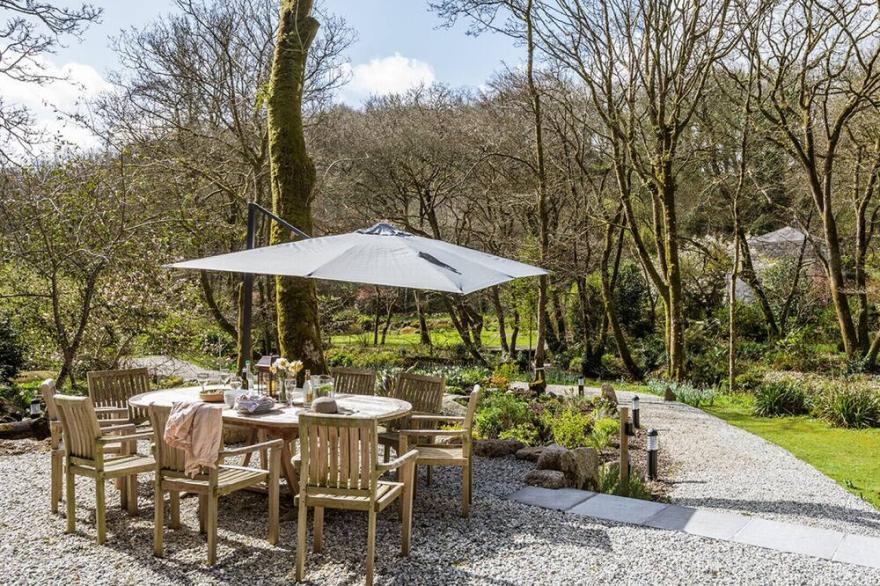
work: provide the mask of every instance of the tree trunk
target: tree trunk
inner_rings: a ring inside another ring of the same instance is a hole
[[[754,268],[751,253],[745,233],[741,224],[737,236],[740,248],[740,259],[742,266],[739,272],[739,277],[748,284],[755,294],[765,319],[770,337],[775,338],[779,337],[782,331],[784,331],[784,326],[778,325],[766,294]]]
[[[528,90],[532,103],[534,128],[537,189],[537,200],[539,227],[540,257],[541,261],[547,261],[549,245],[546,176],[544,156],[541,97],[535,82],[534,67],[534,54],[535,50],[533,16],[533,0],[528,0],[525,12],[525,20],[527,40],[527,74]],[[544,382],[545,342],[547,331],[547,313],[548,275],[539,276],[537,333],[535,356],[536,371],[535,376],[536,380]]]
[[[200,283],[206,303],[212,316],[221,329],[235,339],[239,336],[236,329],[223,314],[216,302],[213,292],[213,288],[208,275],[207,271],[200,271]]]
[[[386,310],[386,315],[385,320],[382,331],[381,340],[381,345],[385,346],[387,334],[390,328],[394,307],[394,299],[390,299],[387,305]]]
[[[617,346],[619,355],[630,375],[635,379],[640,379],[642,375],[640,370],[633,359],[629,350],[627,342],[617,316],[611,283],[608,270],[611,253],[613,247],[613,236],[615,229],[615,224],[621,220],[619,214],[614,223],[609,223],[606,228],[605,243],[601,259],[600,273],[603,302],[608,324],[610,327]]]
[[[488,364],[471,338],[471,332],[467,324],[463,323],[462,319],[459,319],[459,315],[456,310],[455,306],[449,296],[444,296],[443,298],[449,314],[454,326],[466,348],[469,352],[480,365],[488,367]],[[464,319],[467,319],[466,311],[462,311],[462,315]]]
[[[373,336],[373,344],[374,346],[378,345],[381,314],[380,309],[380,293],[377,287],[375,291],[374,304]]]
[[[517,340],[520,328],[520,315],[518,310],[514,307],[513,314],[513,325],[511,331],[508,354],[511,360],[516,360],[517,346]]]
[[[431,346],[432,344],[426,321],[423,304],[422,293],[419,291],[414,291],[415,300],[419,326],[420,336],[420,344],[427,346]]]
[[[491,288],[491,293],[495,311],[498,322],[498,330],[502,354],[509,354],[509,347],[506,336],[506,329],[505,318],[498,285]]]
[[[307,55],[319,27],[318,21],[311,16],[313,0],[282,0],[267,103],[273,212],[310,235],[314,231],[311,208],[315,179],[315,166],[307,152],[303,130],[302,103]],[[276,298],[280,353],[285,356],[302,360],[305,368],[314,373],[326,372],[322,346],[315,283],[308,279],[276,277]],[[287,241],[290,237],[282,227],[273,223],[271,234],[271,244]]]
[[[729,324],[728,347],[728,387],[730,392],[736,391],[736,347],[737,339],[736,324],[737,306],[736,285],[738,277],[740,258],[740,249],[739,240],[740,236],[739,221],[738,201],[734,198],[733,207],[734,233],[734,258],[729,287],[729,311],[728,320]]]

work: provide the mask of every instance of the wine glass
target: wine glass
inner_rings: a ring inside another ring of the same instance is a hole
[[[204,393],[206,389],[205,388],[206,383],[209,379],[209,373],[205,372],[199,372],[196,376],[197,381],[201,384],[201,392]]]
[[[228,372],[225,372],[220,375],[220,379],[223,386],[229,386],[231,378],[232,378],[232,374]]]
[[[241,389],[242,385],[242,378],[236,375],[231,375],[228,379],[228,383],[232,389],[237,391]]]

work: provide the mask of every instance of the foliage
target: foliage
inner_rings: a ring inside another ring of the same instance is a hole
[[[0,315],[0,383],[7,382],[15,376],[24,364],[25,349],[22,345],[21,339],[18,333],[14,328],[11,322],[7,317]]]
[[[786,381],[772,381],[761,384],[755,392],[754,411],[755,416],[768,417],[774,417],[784,415],[800,415],[809,412],[809,399],[802,386]]]
[[[846,428],[856,428],[877,427],[880,422],[880,399],[876,388],[850,381],[842,380],[838,383],[828,385],[825,390],[816,397],[813,413],[836,426]]]
[[[670,388],[675,394],[678,401],[699,408],[712,405],[717,394],[716,389],[710,387],[706,388],[697,387],[687,382],[682,382],[668,381],[660,379],[649,379],[647,382],[649,392],[662,396],[665,392],[666,388]]]
[[[590,445],[591,433],[594,420],[590,414],[584,412],[572,405],[563,408],[554,413],[545,420],[551,431],[553,441],[558,444],[570,449]]]
[[[607,494],[622,496],[644,500],[653,500],[653,496],[641,477],[633,473],[629,474],[629,484],[623,488],[620,484],[620,468],[618,462],[613,462],[600,467],[599,474],[599,492]]]
[[[588,440],[588,445],[600,452],[606,448],[614,437],[618,434],[620,425],[618,420],[610,417],[601,417],[594,420],[593,427]]]
[[[511,393],[496,392],[484,394],[480,401],[480,405],[474,421],[476,434],[480,437],[486,439],[500,438],[502,432],[533,423],[533,415],[528,402]]]

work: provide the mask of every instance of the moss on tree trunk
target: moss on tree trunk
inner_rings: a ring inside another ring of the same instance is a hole
[[[310,235],[313,229],[311,206],[316,173],[314,164],[307,152],[303,129],[302,102],[306,63],[309,48],[319,28],[319,22],[311,16],[313,0],[282,0],[267,102],[272,198],[272,211]],[[276,291],[279,349],[282,355],[303,360],[306,368],[314,373],[325,372],[315,286],[312,280],[298,278],[276,277]],[[273,224],[269,240],[274,244],[290,240],[292,236],[279,225]]]

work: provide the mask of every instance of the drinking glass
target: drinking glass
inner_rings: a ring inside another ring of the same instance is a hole
[[[243,383],[241,377],[237,376],[230,376],[228,379],[228,383],[232,389],[237,391],[241,389]]]
[[[197,381],[201,384],[201,392],[204,393],[205,391],[205,387],[206,383],[209,379],[209,373],[205,372],[199,372],[196,377]]]
[[[334,383],[333,377],[326,375],[317,375],[313,377],[313,384],[316,384],[315,391],[315,396],[320,397],[324,396],[332,398],[335,396]]]
[[[230,382],[232,375],[231,373],[225,372],[220,376],[221,383],[225,386],[228,386]]]

